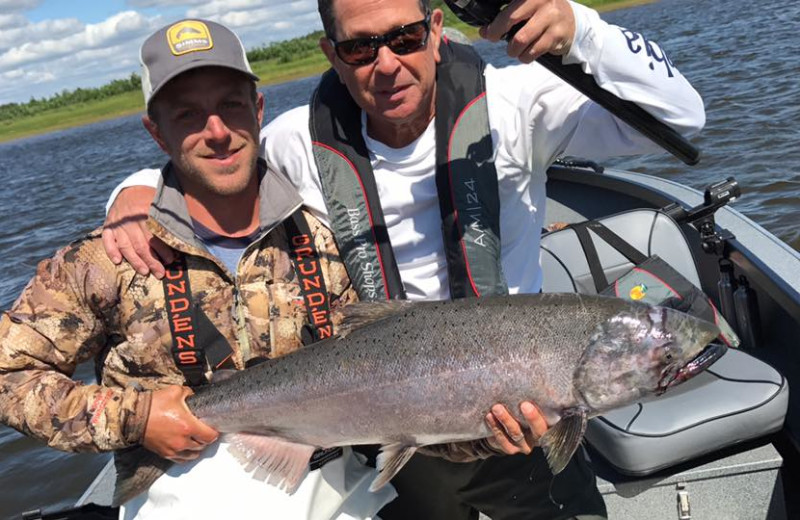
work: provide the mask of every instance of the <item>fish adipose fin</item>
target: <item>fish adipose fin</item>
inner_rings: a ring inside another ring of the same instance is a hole
[[[374,492],[386,485],[400,470],[404,466],[417,450],[417,447],[403,445],[399,443],[383,446],[377,458],[377,468],[379,471],[379,475],[371,484],[369,490]]]
[[[394,300],[392,301],[368,302],[357,303],[346,306],[343,311],[343,321],[338,330],[338,334],[340,338],[344,338],[351,332],[356,329],[404,311],[416,304],[406,300]]]
[[[249,434],[239,433],[226,436],[225,440],[230,443],[229,451],[245,466],[245,471],[253,473],[253,478],[267,482],[280,488],[291,494],[296,491],[308,471],[310,460],[316,448],[309,445],[295,443],[278,438]]]
[[[146,490],[162,475],[172,466],[172,462],[159,456],[143,447],[139,446],[129,449],[136,454],[124,457],[115,457],[116,480],[112,502],[112,506],[117,507],[127,502]]]
[[[540,443],[545,453],[550,469],[555,476],[564,469],[579,446],[585,432],[588,420],[586,412],[582,410],[567,410],[558,423],[553,427],[540,439]]]

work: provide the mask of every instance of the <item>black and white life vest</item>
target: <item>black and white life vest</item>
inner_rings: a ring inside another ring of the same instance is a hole
[[[436,178],[451,298],[459,298],[508,293],[501,265],[500,203],[487,106],[483,61],[471,47],[444,40],[440,48],[441,60],[437,67],[436,108]],[[343,261],[362,301],[404,298],[405,294],[387,230],[367,147],[362,135],[361,110],[333,70],[329,70],[322,78],[312,97],[310,126],[314,155],[330,220]]]

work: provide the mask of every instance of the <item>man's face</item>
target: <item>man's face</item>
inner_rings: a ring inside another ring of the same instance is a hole
[[[203,67],[180,75],[168,83],[152,101],[155,114],[155,121],[145,117],[144,124],[158,144],[171,158],[178,171],[184,190],[195,190],[195,194],[226,196],[241,193],[254,178],[258,156],[258,138],[263,109],[263,97],[260,93],[254,98],[252,81],[239,72],[220,67]]]
[[[326,38],[320,42],[323,51],[359,106],[367,112],[371,124],[390,128],[399,125],[411,124],[420,126],[423,130],[433,116],[436,68],[439,58],[439,48],[443,18],[441,11],[435,9],[431,18],[431,32],[426,46],[419,51],[404,55],[396,54],[386,46],[380,47],[375,61],[362,65],[348,65],[337,56],[333,46]],[[336,41],[340,42],[356,38],[383,34],[399,27],[423,20],[426,14],[421,11],[418,0],[335,0],[334,5],[336,24]]]

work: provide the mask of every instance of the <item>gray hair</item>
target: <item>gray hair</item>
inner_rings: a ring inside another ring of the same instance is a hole
[[[335,0],[318,0],[318,9],[326,36],[330,39],[335,40],[336,38],[335,26],[336,21],[333,4]],[[417,0],[422,13],[428,13],[430,10],[430,0]]]

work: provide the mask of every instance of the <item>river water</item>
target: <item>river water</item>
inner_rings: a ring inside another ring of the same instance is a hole
[[[800,81],[800,3],[795,0],[663,0],[657,3],[604,14],[607,21],[641,32],[667,49],[671,58],[704,97],[707,111],[707,127],[694,141],[704,150],[700,165],[689,168],[666,154],[613,161],[615,166],[663,176],[699,189],[728,175],[738,178],[745,195],[733,205],[795,248],[800,250],[800,172]],[[142,129],[138,116],[132,116],[0,145],[0,219],[7,223],[0,231],[0,310],[8,308],[34,272],[36,264],[59,247],[102,223],[104,200],[114,185],[135,168],[160,166],[165,158]],[[45,506],[49,509],[70,506],[104,463],[103,456],[62,454],[0,426],[0,518],[15,518],[23,511]],[[307,102],[316,77],[266,88],[266,120],[270,120],[282,111]],[[477,43],[480,52],[496,66],[508,63],[503,47]],[[91,371],[83,366],[75,377],[88,380]]]

